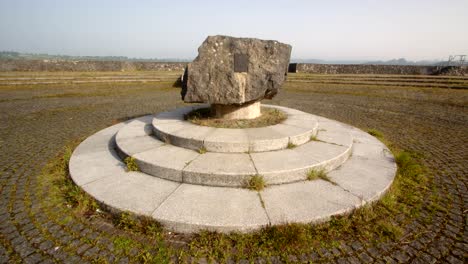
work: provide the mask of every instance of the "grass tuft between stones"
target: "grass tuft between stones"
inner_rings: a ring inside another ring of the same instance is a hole
[[[337,185],[327,174],[325,170],[326,169],[320,168],[322,169],[312,169],[307,172],[307,180],[311,181],[312,180],[322,179],[323,180],[329,182],[334,185]]]
[[[307,173],[307,180],[312,181],[310,180],[315,180],[317,179],[326,177],[326,173],[324,169],[310,169]]]
[[[185,115],[184,118],[189,121],[196,125],[213,127],[220,128],[253,128],[269,126],[281,123],[282,121],[286,120],[287,116],[285,113],[277,109],[265,107],[261,107],[261,116],[257,118],[253,119],[247,119],[229,120],[217,118],[213,117],[210,108],[202,108],[194,110]]]
[[[247,185],[248,188],[252,190],[260,191],[264,189],[266,186],[266,184],[264,180],[263,176],[259,175],[255,175],[251,177]]]
[[[199,147],[198,152],[200,154],[204,154],[208,151],[207,150],[204,146],[200,148]]]
[[[125,163],[127,167],[127,171],[140,171],[140,170],[136,161],[134,157],[129,156],[124,159],[124,163]]]

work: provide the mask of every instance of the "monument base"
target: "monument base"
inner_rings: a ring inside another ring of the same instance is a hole
[[[260,108],[261,104],[260,101],[254,101],[256,102],[247,103],[240,105],[231,105],[211,104],[211,110],[216,118],[229,119],[252,119],[260,117],[261,113]]]

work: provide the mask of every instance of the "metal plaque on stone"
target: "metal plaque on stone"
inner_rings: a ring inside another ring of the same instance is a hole
[[[249,58],[247,54],[234,54],[234,72],[248,72],[248,70]]]

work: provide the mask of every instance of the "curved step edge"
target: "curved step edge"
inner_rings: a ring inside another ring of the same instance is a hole
[[[255,152],[262,152],[283,149],[287,148],[288,144],[300,145],[305,143],[317,133],[317,120],[315,116],[304,112],[289,108],[270,105],[262,105],[266,107],[279,109],[283,111],[288,115],[288,119],[279,124],[266,127],[243,129],[228,129],[208,127],[195,125],[183,119],[184,115],[194,109],[208,106],[202,105],[200,106],[184,107],[171,112],[164,112],[155,116],[152,122],[154,134],[157,138],[164,142],[174,145],[195,150],[204,149],[211,152],[232,153]]]
[[[280,184],[304,180],[307,178],[307,172],[312,169],[330,171],[344,163],[351,153],[353,139],[347,134],[339,137],[343,142],[343,137],[349,146],[337,146],[321,142],[310,141],[293,149],[286,149],[269,152],[247,153],[213,153],[209,152],[202,154],[192,150],[166,144],[151,136],[145,128],[149,124],[142,121],[149,121],[150,115],[130,122],[117,133],[116,139],[118,152],[122,152],[122,157],[130,156],[134,157],[141,171],[154,176],[173,181],[200,185],[234,187],[246,187],[252,176],[258,174],[263,176],[266,184]],[[132,134],[139,125],[141,131],[137,131],[137,137],[131,138]],[[320,139],[327,132],[321,132],[318,138]],[[278,166],[276,169],[272,171],[271,166]],[[295,166],[287,166],[288,162]],[[330,139],[330,136],[324,138]]]

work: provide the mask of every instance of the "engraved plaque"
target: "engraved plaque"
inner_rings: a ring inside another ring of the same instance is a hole
[[[247,54],[234,54],[234,72],[248,72],[248,70],[249,58]]]

